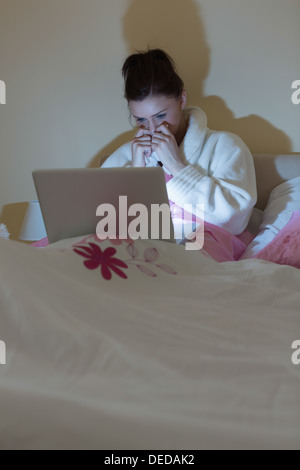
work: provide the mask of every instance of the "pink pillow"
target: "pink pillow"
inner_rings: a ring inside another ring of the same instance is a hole
[[[207,222],[204,222],[204,237],[203,254],[205,254],[212,258],[217,262],[236,261],[240,258],[242,254],[246,249],[247,245],[242,239],[246,234],[246,232],[240,236],[236,236],[232,234],[226,230],[218,226],[211,224]]]
[[[294,211],[289,221],[284,227],[267,246],[257,253],[253,258],[263,259],[269,261],[279,264],[293,266],[300,269],[300,211]]]

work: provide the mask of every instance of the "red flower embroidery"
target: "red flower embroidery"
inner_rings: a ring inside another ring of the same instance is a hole
[[[127,275],[120,269],[117,266],[121,268],[129,268],[122,260],[112,257],[116,253],[116,249],[112,247],[108,247],[103,252],[100,247],[94,243],[88,243],[90,247],[82,246],[79,245],[77,248],[74,248],[74,252],[88,259],[83,263],[87,268],[92,270],[97,268],[101,265],[101,274],[106,280],[110,280],[112,276],[110,270],[114,271],[116,274],[125,279],[127,279]]]

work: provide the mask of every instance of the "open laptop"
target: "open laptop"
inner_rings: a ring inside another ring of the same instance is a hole
[[[109,234],[109,238],[121,237],[160,239],[174,241],[174,231],[170,211],[162,213],[157,217],[157,209],[163,204],[169,204],[164,175],[164,171],[159,167],[136,167],[132,168],[101,168],[33,170],[32,174],[46,229],[49,243],[53,243],[62,239],[95,233],[106,239],[105,233]]]

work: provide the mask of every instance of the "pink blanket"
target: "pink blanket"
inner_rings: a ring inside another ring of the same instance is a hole
[[[204,244],[202,250],[205,255],[210,257],[219,262],[232,261],[237,261],[241,256],[253,238],[252,234],[246,230],[238,236],[233,235],[229,232],[222,228],[207,222],[197,219],[195,215],[190,214],[191,221],[200,225],[200,227],[204,225]],[[172,201],[169,200],[172,217],[178,220],[182,217],[183,210]],[[166,184],[173,176],[165,174]],[[201,228],[197,229],[201,231]]]

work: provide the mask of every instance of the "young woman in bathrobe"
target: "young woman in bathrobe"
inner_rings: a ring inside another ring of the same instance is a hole
[[[131,55],[125,60],[122,70],[125,83],[125,96],[132,116],[135,120],[138,130],[132,142],[126,143],[107,158],[102,167],[129,166],[138,167],[161,165],[165,173],[169,200],[181,208],[186,204],[204,204],[204,221],[222,228],[234,235],[242,234],[247,225],[257,196],[255,174],[252,155],[247,147],[239,137],[231,133],[208,130],[206,114],[198,107],[187,107],[187,97],[183,82],[177,73],[172,58],[159,48]]]

